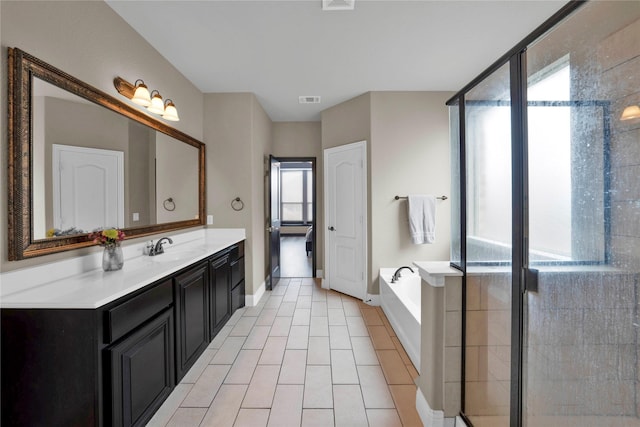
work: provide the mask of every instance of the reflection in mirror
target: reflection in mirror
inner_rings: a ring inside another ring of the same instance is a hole
[[[32,222],[34,240],[89,232],[100,228],[145,226],[198,218],[198,149],[54,86],[36,77],[33,81],[32,106],[33,201]],[[169,212],[163,205],[163,201],[169,198],[174,200],[175,208]],[[74,118],[73,127],[67,120]]]
[[[9,48],[9,121],[8,260],[16,260],[94,245],[85,234],[96,229],[114,227],[123,228],[128,238],[142,236],[203,225],[205,200],[205,147],[203,143],[36,58],[16,48]]]

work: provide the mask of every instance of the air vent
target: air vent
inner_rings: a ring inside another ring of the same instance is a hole
[[[299,104],[317,104],[321,103],[321,97],[319,96],[299,96]]]
[[[331,11],[350,10],[354,10],[355,0],[322,0],[322,11]]]

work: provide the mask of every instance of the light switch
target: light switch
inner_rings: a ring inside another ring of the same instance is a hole
[[[208,225],[212,225],[213,223],[213,215],[207,215],[207,223]]]
[[[133,214],[133,221],[139,221],[139,213],[135,212]]]

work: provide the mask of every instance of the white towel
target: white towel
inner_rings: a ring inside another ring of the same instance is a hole
[[[435,214],[436,200],[435,196],[429,195],[408,195],[408,215],[411,238],[414,244],[430,244],[435,242]]]

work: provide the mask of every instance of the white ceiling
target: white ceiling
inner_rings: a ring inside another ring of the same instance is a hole
[[[457,91],[564,5],[567,1],[515,0],[489,1],[357,0],[353,11],[322,12],[322,0],[256,1],[231,1],[211,0],[191,1],[107,0],[108,4],[202,92],[254,92],[273,121],[297,121],[320,120],[320,111],[368,91]],[[318,105],[298,105],[300,95],[320,95],[323,101]]]

